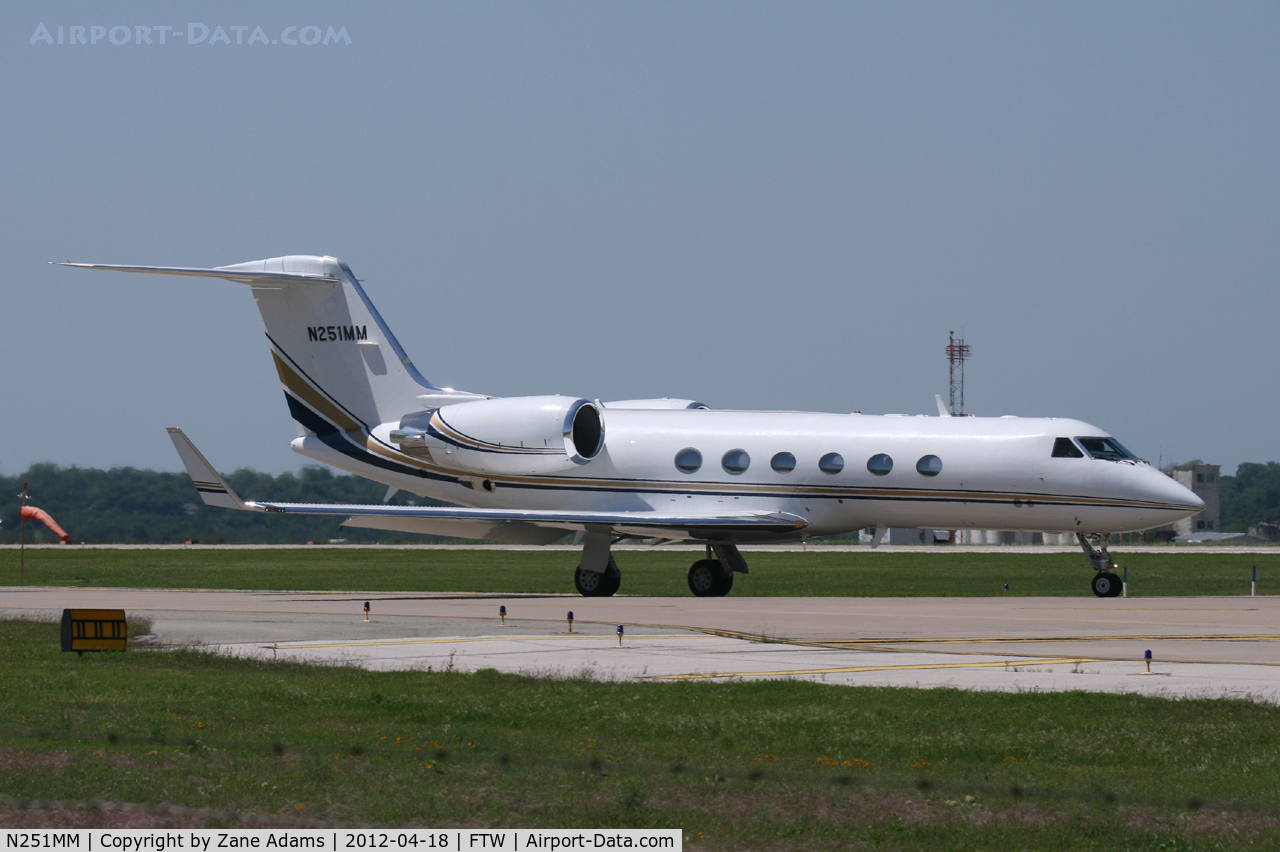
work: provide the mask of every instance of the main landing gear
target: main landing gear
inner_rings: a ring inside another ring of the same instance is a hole
[[[1089,534],[1077,533],[1077,538],[1085,554],[1096,573],[1091,582],[1092,592],[1099,597],[1118,597],[1122,590],[1122,579],[1112,570],[1117,567],[1111,558],[1105,544],[1106,536],[1099,534]]]
[[[718,597],[727,595],[733,586],[735,573],[749,573],[745,560],[734,545],[713,544],[707,546],[707,558],[695,562],[689,570],[687,578],[689,587],[696,597]]]
[[[574,586],[583,597],[606,597],[614,595],[621,586],[621,573],[611,553],[612,535],[606,532],[588,532],[581,561],[574,574]],[[735,545],[711,544],[706,547],[706,557],[694,563],[688,573],[688,586],[696,597],[718,597],[727,595],[732,588],[735,573],[748,573],[748,566]]]
[[[587,570],[580,566],[575,571],[574,580],[577,591],[584,597],[605,597],[612,596],[620,589],[621,579],[621,572],[610,554],[606,570],[602,572],[595,572]]]
[[[689,587],[695,596],[704,597],[712,597],[725,596],[732,588],[734,577],[732,572],[723,569],[720,561],[716,559],[703,559],[694,563],[689,570],[687,579]]]

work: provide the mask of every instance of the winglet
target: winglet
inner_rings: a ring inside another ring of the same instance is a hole
[[[211,506],[247,510],[252,510],[230,488],[216,472],[200,452],[181,430],[175,427],[168,427],[167,431],[192,480],[204,503]]]
[[[953,413],[943,399],[940,394],[935,394],[935,398],[938,409],[939,416],[944,417],[953,416]]]

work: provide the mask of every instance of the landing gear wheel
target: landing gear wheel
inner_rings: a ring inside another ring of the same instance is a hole
[[[694,595],[700,597],[726,596],[731,589],[733,584],[733,574],[723,570],[720,560],[705,559],[694,563],[688,574],[688,584]]]
[[[620,571],[611,559],[605,572],[591,572],[580,567],[575,570],[574,580],[576,589],[583,597],[605,597],[614,595],[620,587],[621,579]]]
[[[577,590],[583,597],[591,597],[600,596],[605,585],[604,577],[602,573],[587,571],[580,567],[575,570],[574,581]]]
[[[1112,572],[1099,572],[1093,579],[1091,585],[1093,593],[1099,597],[1116,597],[1120,595],[1122,588],[1121,578]]]

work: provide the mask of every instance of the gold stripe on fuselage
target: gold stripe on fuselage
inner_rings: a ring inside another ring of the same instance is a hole
[[[457,479],[483,476],[496,484],[539,486],[563,489],[624,490],[658,493],[735,493],[765,496],[964,502],[1006,502],[1021,501],[1031,507],[1040,502],[1085,507],[1176,509],[1183,507],[1122,499],[1037,493],[941,490],[847,486],[800,486],[660,480],[617,479],[545,475],[483,474],[471,470],[449,467],[407,455],[380,442],[325,394],[297,372],[273,350],[272,355],[282,382],[285,387],[340,429],[353,443],[371,453],[406,466]],[[529,455],[544,455],[543,450],[526,450]]]

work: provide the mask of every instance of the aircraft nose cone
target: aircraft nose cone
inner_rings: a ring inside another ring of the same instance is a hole
[[[1154,502],[1160,502],[1183,511],[1183,516],[1202,512],[1205,508],[1205,502],[1192,491],[1164,473],[1154,469],[1148,469],[1148,486],[1152,493],[1150,499]]]

